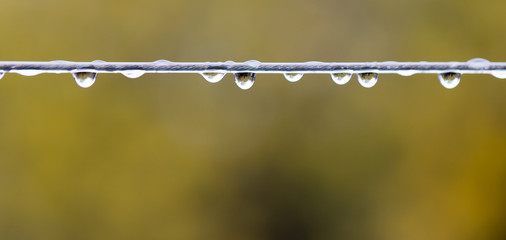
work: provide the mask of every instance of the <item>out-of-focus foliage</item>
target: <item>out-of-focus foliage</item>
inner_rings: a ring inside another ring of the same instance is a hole
[[[196,74],[149,74],[137,79],[128,79],[121,75],[101,74],[90,89],[80,89],[69,75],[49,74],[29,77],[7,74],[0,82],[0,239],[403,239],[501,239],[505,238],[506,202],[506,82],[486,75],[464,75],[460,85],[454,90],[443,89],[435,75],[417,75],[410,77],[382,75],[373,89],[364,89],[354,80],[344,86],[336,86],[327,75],[307,75],[297,83],[289,83],[280,75],[258,75],[256,84],[248,92],[236,88],[230,75],[217,84],[209,84]],[[392,0],[237,1],[227,0],[198,1],[18,0],[1,2],[0,27],[0,60],[149,61],[164,59],[175,61],[242,61],[253,59],[264,61],[466,61],[476,56],[495,61],[505,61],[506,26],[503,0],[480,1]]]

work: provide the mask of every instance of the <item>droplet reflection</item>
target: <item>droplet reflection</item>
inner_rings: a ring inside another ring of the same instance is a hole
[[[97,73],[93,72],[74,72],[72,74],[76,82],[79,86],[83,88],[87,88],[93,85],[97,76]]]
[[[244,90],[250,89],[253,85],[254,83],[256,74],[252,72],[242,72],[238,73],[235,73],[235,81],[238,87]]]

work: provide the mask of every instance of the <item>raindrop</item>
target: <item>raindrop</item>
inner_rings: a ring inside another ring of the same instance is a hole
[[[404,76],[411,76],[417,73],[417,70],[401,70],[397,72],[399,75]]]
[[[162,59],[160,60],[154,61],[155,64],[169,64],[173,62],[166,60]]]
[[[43,73],[43,71],[37,70],[33,70],[30,69],[26,70],[14,70],[13,72],[17,73],[24,76],[33,76]]]
[[[462,75],[461,73],[449,72],[445,73],[442,73],[438,74],[439,79],[441,83],[444,87],[448,89],[452,89],[456,87],[459,83]]]
[[[351,79],[352,75],[351,73],[330,73],[331,77],[334,82],[339,85],[343,85],[347,83]]]
[[[200,73],[204,78],[204,79],[211,83],[216,83],[220,81],[226,74],[227,73],[217,72],[202,72]]]
[[[97,74],[96,72],[74,72],[72,74],[76,82],[79,86],[83,88],[87,88],[94,84]]]
[[[241,72],[237,73],[234,73],[235,77],[235,81],[238,87],[244,90],[250,89],[254,83],[256,74],[251,72]]]
[[[144,76],[145,71],[141,70],[126,70],[128,71],[123,71],[120,73],[129,78],[138,78],[142,76],[143,74]]]
[[[374,73],[371,72],[367,73],[361,73],[356,76],[358,76],[358,80],[361,85],[366,88],[370,88],[376,84],[378,79],[378,73]]]
[[[473,59],[472,59],[467,62],[470,67],[475,68],[484,68],[489,66],[490,62],[490,61],[487,60],[482,58],[475,58]]]
[[[300,80],[303,76],[305,74],[299,73],[285,73],[283,74],[286,79],[291,82],[296,82]]]
[[[261,62],[256,60],[249,60],[244,63],[248,65],[251,67],[256,68],[260,66],[261,64]]]
[[[494,71],[490,74],[497,78],[504,79],[506,79],[506,70],[498,70]]]

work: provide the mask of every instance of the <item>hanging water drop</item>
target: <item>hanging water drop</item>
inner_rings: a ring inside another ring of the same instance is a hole
[[[256,74],[251,72],[241,72],[237,73],[234,73],[235,77],[235,81],[238,87],[244,90],[250,89],[254,83]]]
[[[39,70],[35,70],[30,69],[26,70],[15,70],[11,71],[14,72],[24,76],[33,76],[43,73],[43,71]]]
[[[370,72],[368,73],[361,73],[356,76],[358,76],[358,80],[361,85],[366,88],[370,88],[374,86],[377,82],[378,78],[378,73],[374,73]]]
[[[97,74],[96,72],[74,72],[72,74],[76,82],[79,86],[83,88],[87,88],[94,84]]]
[[[299,73],[284,73],[284,77],[289,81],[292,82],[296,82],[300,80],[303,76],[305,74]]]
[[[343,85],[347,83],[351,79],[352,75],[351,73],[330,73],[331,77],[334,82],[339,85]]]
[[[142,76],[143,74],[144,76],[145,71],[141,70],[126,70],[128,71],[123,71],[120,73],[129,78],[138,78]]]
[[[506,70],[498,70],[494,71],[490,74],[497,78],[504,79],[506,79]]]
[[[5,71],[0,71],[0,79],[2,79],[4,77],[5,73]]]
[[[404,76],[411,76],[417,73],[419,71],[415,70],[401,70],[397,72],[399,75]]]
[[[448,89],[452,89],[456,87],[459,83],[461,78],[462,73],[448,72],[446,73],[442,73],[438,74],[438,77],[441,83],[444,87]]]
[[[216,83],[220,81],[226,74],[227,73],[217,72],[202,72],[200,73],[204,78],[204,79],[211,83]]]

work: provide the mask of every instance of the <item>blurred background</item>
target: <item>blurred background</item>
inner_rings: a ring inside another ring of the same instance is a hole
[[[129,79],[119,74],[100,74],[94,86],[88,89],[78,87],[70,74],[44,74],[33,77],[7,74],[0,82],[0,239],[266,239],[385,239],[504,239],[506,235],[506,97],[506,81],[487,75],[464,75],[460,85],[451,91],[443,88],[435,75],[381,75],[378,84],[369,90],[361,87],[354,78],[345,86],[336,86],[328,75],[307,75],[297,83],[289,83],[280,75],[260,74],[251,90],[244,91],[236,87],[230,74],[217,84],[210,84],[197,74],[147,74],[138,79]],[[254,59],[265,62],[332,61],[466,61],[477,56],[494,61],[505,61],[506,26],[504,17],[505,1],[438,0],[374,0],[252,1],[214,0],[209,1],[113,0],[66,1],[61,0],[1,0],[0,28],[0,60],[151,61],[162,59],[173,61],[243,61]]]

